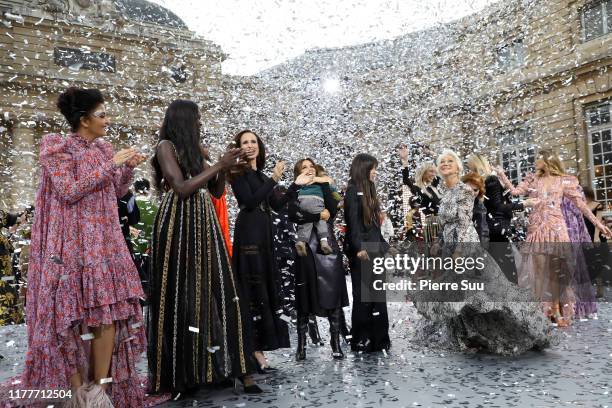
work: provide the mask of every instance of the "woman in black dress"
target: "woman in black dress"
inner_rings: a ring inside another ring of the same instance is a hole
[[[330,342],[333,359],[342,359],[344,355],[340,347],[339,338],[342,324],[343,314],[342,307],[349,305],[341,253],[333,233],[328,234],[328,242],[333,250],[332,254],[324,255],[320,250],[316,231],[313,227],[306,251],[306,256],[300,256],[296,258],[295,271],[295,301],[297,313],[298,342],[296,354],[296,360],[303,360],[307,357],[305,352],[306,336],[310,314],[328,318],[330,325]],[[331,180],[327,176],[314,180],[319,182],[324,198],[325,210],[318,214],[312,214],[301,211],[299,207],[298,195],[294,193],[289,202],[289,212],[290,220],[298,224],[311,223],[321,220],[327,221],[329,230],[333,232],[333,221],[338,210],[338,201],[333,197],[330,185]],[[294,178],[296,179],[301,175],[312,177],[316,175],[315,164],[312,159],[305,158],[297,162],[294,168]]]
[[[390,341],[388,333],[389,325],[386,301],[362,301],[362,291],[372,287],[372,268],[371,261],[374,257],[383,256],[390,248],[389,244],[383,238],[380,230],[381,216],[381,210],[374,183],[376,177],[377,159],[367,154],[358,154],[353,160],[350,170],[350,178],[344,201],[344,206],[346,225],[345,252],[349,259],[353,296],[351,343],[352,351],[363,351],[367,352],[385,350],[390,347]],[[362,276],[362,269],[366,275]]]
[[[468,156],[467,165],[468,170],[478,174],[485,179],[485,197],[484,204],[487,210],[487,221],[489,229],[489,241],[494,244],[489,245],[489,251],[509,280],[514,283],[518,282],[517,271],[511,244],[512,230],[512,220],[514,211],[523,211],[525,206],[521,203],[515,203],[510,195],[501,184],[496,174],[495,175],[486,157],[476,153]]]
[[[291,318],[283,314],[280,285],[280,278],[275,259],[270,210],[280,208],[287,204],[288,199],[303,185],[312,182],[313,177],[303,176],[298,177],[285,194],[274,194],[273,190],[282,176],[285,165],[282,161],[276,163],[271,178],[264,175],[262,171],[265,165],[265,147],[261,139],[253,131],[245,130],[235,135],[234,144],[242,149],[245,160],[234,166],[230,175],[232,188],[240,209],[235,224],[232,262],[243,291],[242,295],[249,309],[249,336],[259,372],[269,368],[263,352],[290,347],[287,323]]]
[[[437,173],[435,165],[432,161],[426,161],[420,164],[417,168],[413,179],[410,174],[408,158],[409,154],[408,149],[405,147],[400,149],[400,158],[402,165],[402,180],[404,185],[408,186],[413,196],[413,203],[418,206],[423,216],[422,225],[422,232],[423,240],[428,244],[432,244],[437,238],[439,230],[439,222],[437,217],[441,193],[437,190],[441,180]],[[423,146],[423,150],[428,154],[433,153],[428,149]]]
[[[172,392],[175,396],[204,384],[223,382],[229,378],[243,378],[246,393],[257,393],[262,391],[251,379],[246,320],[249,314],[242,302],[237,280],[233,272],[219,223],[210,196],[220,197],[224,190],[225,181],[224,172],[240,158],[240,149],[228,150],[214,166],[205,162],[200,142],[200,116],[197,105],[193,101],[176,100],[168,107],[160,132],[160,137],[152,163],[155,173],[155,185],[163,194],[153,228],[151,264],[151,291],[148,321],[148,352],[149,382],[152,392]]]

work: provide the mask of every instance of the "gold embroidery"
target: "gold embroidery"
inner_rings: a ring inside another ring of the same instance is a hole
[[[195,221],[195,226],[196,230],[195,235],[195,248],[196,252],[195,256],[196,268],[196,286],[195,290],[196,294],[195,305],[195,320],[199,325],[200,319],[201,295],[201,275],[202,271],[201,258],[201,225],[200,227],[202,213],[202,209],[200,197],[197,194],[196,198]],[[194,355],[194,363],[196,378],[196,382],[200,382],[200,372],[199,367],[195,364],[199,362],[199,333],[196,333],[194,347],[195,352]]]
[[[169,197],[167,201],[173,202],[170,206],[171,210],[165,250],[160,295],[160,304],[158,324],[156,366],[156,384],[155,389],[157,392],[160,388],[161,378],[161,367],[162,341],[163,329],[165,314],[165,304],[168,269],[170,250],[172,247],[173,229],[176,205],[178,197],[172,193],[169,193]],[[157,242],[159,246],[160,236],[157,236]],[[158,228],[158,234],[161,234],[161,230]]]
[[[211,340],[212,318],[212,272],[211,249],[211,216],[209,207],[205,205],[206,216],[205,214],[206,222],[206,236],[207,254],[208,288],[208,321],[209,323],[207,329],[207,348],[212,346]],[[212,382],[212,357],[210,351],[207,355],[207,360],[208,364],[207,369],[207,382]]]
[[[242,327],[242,322],[239,298],[238,292],[234,280],[234,272],[232,266],[231,260],[229,254],[225,245],[225,240],[221,239],[227,264],[229,269],[229,274],[232,287],[234,295],[233,299],[236,303],[237,325],[239,340],[239,355],[242,374],[246,374],[246,364],[244,352],[244,347]],[[216,226],[220,232],[221,228],[219,221],[217,217],[215,217]],[[238,257],[238,254],[233,255]]]

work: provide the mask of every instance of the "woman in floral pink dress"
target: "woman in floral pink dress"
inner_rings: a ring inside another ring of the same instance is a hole
[[[559,326],[568,326],[573,316],[573,305],[575,298],[572,288],[572,252],[570,246],[570,239],[561,207],[564,197],[572,201],[574,205],[606,235],[610,236],[610,230],[597,219],[588,208],[579,191],[577,178],[564,174],[560,159],[550,151],[542,149],[536,162],[536,175],[530,174],[515,188],[499,167],[497,172],[504,187],[508,188],[513,195],[527,195],[533,209],[530,215],[527,235],[523,250],[522,264],[519,268],[519,286],[530,287],[543,303],[545,313]]]
[[[115,154],[110,143],[101,139],[105,135],[109,122],[104,109],[102,94],[98,90],[70,88],[60,95],[57,105],[74,132],[65,138],[54,133],[43,137],[40,153],[41,177],[36,202],[36,213],[32,233],[27,300],[28,348],[26,366],[20,384],[21,388],[48,390],[71,390],[72,397],[67,406],[126,407],[144,407],[144,392],[136,373],[136,360],[147,347],[139,298],[144,296],[139,277],[122,235],[117,214],[117,198],[125,195],[132,178],[132,169],[146,159],[133,149],[124,149]]]

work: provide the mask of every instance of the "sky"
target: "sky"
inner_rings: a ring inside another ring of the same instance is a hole
[[[414,31],[430,27],[438,23],[451,21],[478,11],[496,0],[150,0],[171,10],[184,20],[191,30],[218,44],[229,57],[223,64],[223,74],[250,75],[302,54],[306,49],[347,46],[396,37]]]

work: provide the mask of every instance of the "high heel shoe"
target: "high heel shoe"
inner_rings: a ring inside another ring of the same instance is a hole
[[[263,392],[263,391],[258,385],[254,383],[250,385],[244,385],[244,380],[241,378],[236,378],[234,382],[234,389],[237,390],[238,381],[239,382],[243,385],[244,393],[251,394],[259,394]]]
[[[551,320],[555,323],[556,323],[557,327],[568,327],[570,323],[568,318],[563,317],[559,312],[557,312],[551,316]]]

